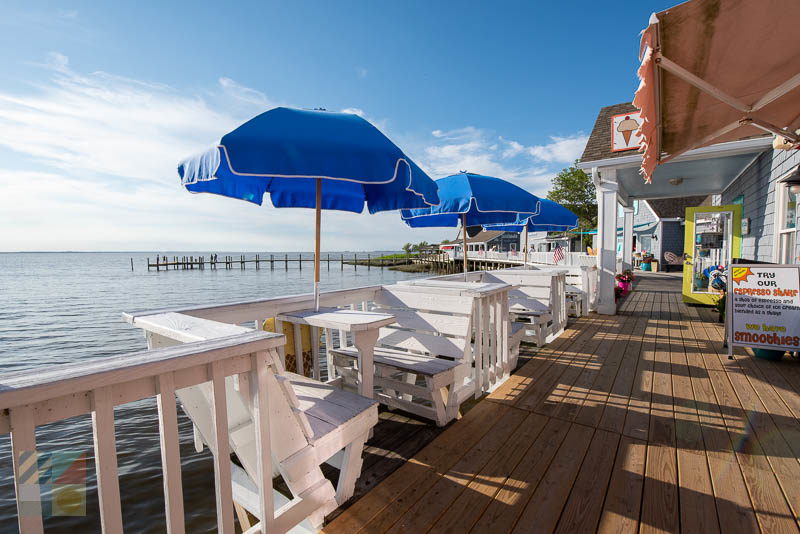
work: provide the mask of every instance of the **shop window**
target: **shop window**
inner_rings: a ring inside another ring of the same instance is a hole
[[[780,182],[775,185],[777,198],[776,209],[777,233],[777,247],[775,261],[784,264],[793,264],[800,263],[798,256],[798,211],[797,206],[800,195],[800,188],[795,185]]]

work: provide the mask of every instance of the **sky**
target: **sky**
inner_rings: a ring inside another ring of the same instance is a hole
[[[639,35],[651,13],[671,7],[677,1],[431,1],[378,2],[374,1],[136,2],[48,2],[5,0],[0,31],[0,251],[68,250],[217,251],[305,251],[313,249],[314,210],[273,208],[210,195],[192,195],[182,189],[176,171],[177,162],[216,143],[220,137],[248,119],[277,105],[354,112],[370,120],[435,179],[463,170],[505,178],[541,196],[546,194],[556,173],[574,162],[581,154],[600,107],[632,100],[635,89]],[[324,212],[322,250],[398,250],[404,243],[455,238],[456,229],[409,229],[395,212],[371,215]]]

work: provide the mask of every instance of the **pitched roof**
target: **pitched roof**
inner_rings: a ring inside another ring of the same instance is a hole
[[[631,103],[623,103],[601,108],[592,131],[580,160],[582,162],[627,156],[638,153],[634,150],[612,152],[612,143],[611,120],[612,116],[626,113],[638,111],[636,107]]]
[[[483,230],[473,237],[467,237],[467,243],[482,243],[491,241],[501,236],[507,232],[501,231],[489,231]],[[462,241],[461,232],[459,231],[457,240],[460,244]]]
[[[659,218],[681,218],[685,217],[685,209],[691,207],[696,207],[702,205],[711,205],[711,196],[693,196],[676,198],[660,199],[653,199],[646,201]]]

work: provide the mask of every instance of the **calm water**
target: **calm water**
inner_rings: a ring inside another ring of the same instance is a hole
[[[146,253],[44,253],[0,254],[0,383],[4,373],[112,356],[147,348],[141,331],[122,322],[120,312],[164,307],[235,301],[309,292],[312,286],[312,263],[305,263],[302,270],[291,264],[287,272],[278,262],[273,272],[265,265],[260,268],[155,272],[146,270]],[[163,497],[158,430],[154,398],[116,408],[116,434],[124,521],[128,532],[164,532]],[[179,410],[187,532],[214,532],[216,524],[212,464],[209,452],[196,453],[192,444],[190,422]],[[90,417],[85,416],[38,428],[37,437],[39,449],[45,451],[87,450],[91,455],[92,437]],[[342,269],[331,261],[330,271],[323,262],[320,285],[326,290],[388,283],[421,275],[383,269],[347,266]],[[0,533],[17,531],[9,436],[0,436]],[[44,522],[47,532],[95,532],[100,530],[92,461],[88,465],[87,517],[51,517]],[[134,258],[135,272],[130,271],[130,257]],[[192,254],[163,252],[166,256]],[[208,252],[193,253],[209,257]]]

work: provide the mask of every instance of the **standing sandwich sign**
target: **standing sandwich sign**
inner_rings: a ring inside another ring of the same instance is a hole
[[[733,345],[788,351],[800,351],[800,265],[746,265],[740,264],[731,266],[731,282],[728,288],[727,311],[729,329],[729,356],[732,356]]]

